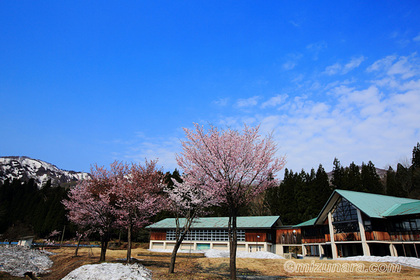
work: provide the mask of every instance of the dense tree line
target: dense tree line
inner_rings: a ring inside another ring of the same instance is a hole
[[[399,163],[396,170],[393,170],[390,166],[387,171],[385,188],[388,195],[413,198],[420,199],[420,143],[416,143],[418,144],[413,148],[412,157],[412,161],[410,166],[405,166]]]
[[[367,192],[420,199],[420,143],[413,147],[411,165],[399,163],[395,170],[389,167],[384,178],[380,178],[372,161],[359,167],[355,162],[346,167],[341,165],[339,159],[334,159],[332,173],[329,177],[321,164],[317,170],[313,169],[308,173],[303,170],[296,172],[285,169],[284,178],[278,186],[268,189],[264,194],[256,196],[252,204],[240,211],[240,215],[280,215],[284,224],[296,224],[317,216],[334,189],[342,189]],[[59,187],[52,187],[49,182],[39,189],[33,179],[26,182],[15,180],[11,182],[7,181],[0,185],[0,235],[8,230],[22,233],[35,234],[40,237],[47,237],[53,230],[61,230],[67,224],[66,236],[74,236],[74,231],[67,221],[64,208],[61,202],[67,195],[67,188]],[[213,216],[228,216],[228,208],[221,206],[212,208],[208,213]],[[171,178],[181,181],[179,171],[175,169],[173,173],[167,172],[165,178],[167,184],[172,184]],[[173,214],[166,211],[160,211],[150,222],[156,222],[167,217],[173,217]],[[141,230],[134,240],[141,241],[148,241],[148,230]],[[118,236],[118,232],[114,234]]]
[[[263,199],[264,200],[263,209],[259,208],[264,214],[276,215],[280,215],[284,224],[296,224],[307,220],[317,216],[328,199],[334,189],[339,189],[356,191],[420,199],[420,144],[418,143],[413,149],[411,166],[405,166],[399,163],[395,172],[390,166],[383,179],[378,175],[374,164],[370,161],[360,167],[353,162],[347,167],[342,166],[339,160],[336,157],[333,162],[333,170],[330,179],[321,164],[316,172],[313,169],[308,173],[303,170],[295,173],[291,170],[286,169],[283,181],[276,187],[267,190]],[[253,205],[261,205],[260,198],[257,198]],[[247,214],[254,214],[252,206]]]
[[[28,182],[23,182],[19,180],[7,181],[0,185],[0,233],[4,233],[5,237],[12,238],[16,238],[22,235],[36,235],[40,237],[46,237],[55,230],[59,231],[63,229],[64,225],[68,224],[65,214],[64,208],[61,202],[66,196],[67,190],[61,187],[51,187],[51,182],[49,181],[40,189],[32,178]]]
[[[279,185],[266,191],[264,200],[267,210],[267,214],[274,215],[280,215],[283,223],[286,224],[296,224],[314,217],[318,214],[325,202],[331,194],[332,188],[329,184],[328,176],[321,164],[316,172],[313,168],[308,174],[303,169],[300,173],[295,173],[291,170],[285,169],[284,179]]]

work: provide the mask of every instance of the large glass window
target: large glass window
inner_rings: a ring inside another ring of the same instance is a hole
[[[355,221],[359,220],[358,219],[357,214],[357,210],[349,201],[344,198],[341,198],[332,210],[333,222]]]
[[[342,197],[336,204],[332,210],[332,221],[334,228],[334,233],[344,233],[355,232],[359,231],[357,212],[357,209],[349,201]]]
[[[187,234],[184,240],[189,241],[227,241],[229,240],[228,235],[228,231],[226,230],[190,230]],[[175,240],[176,234],[175,230],[167,230],[166,239],[169,240]],[[237,240],[240,241],[245,241],[245,231],[243,230],[237,230]]]

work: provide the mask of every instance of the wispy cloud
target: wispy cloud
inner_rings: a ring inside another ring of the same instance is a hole
[[[300,27],[300,24],[295,21],[291,20],[288,22],[293,25],[295,27]]]
[[[360,65],[365,59],[365,57],[363,56],[359,56],[361,57],[353,58],[351,61],[344,65],[342,73],[345,74],[356,68],[360,66]]]
[[[121,152],[115,153],[117,159],[123,159],[129,162],[138,162],[143,163],[145,159],[152,160],[158,159],[158,166],[163,166],[165,171],[172,171],[177,168],[176,155],[181,149],[181,144],[180,139],[172,136],[170,137],[147,137],[142,134],[139,136],[133,136],[130,140],[119,144],[118,150]]]
[[[223,106],[221,107],[227,106],[229,99],[230,98],[220,98],[220,99],[213,101],[213,105],[214,104],[218,106]]]
[[[288,95],[284,94],[279,94],[262,103],[261,108],[272,107],[277,107],[275,106],[283,105],[288,97]]]
[[[342,80],[324,85],[320,82],[319,93],[324,92],[323,99],[316,95],[299,94],[294,96],[286,95],[276,95],[268,98],[262,102],[260,108],[265,110],[255,110],[247,115],[238,113],[235,117],[230,117],[230,123],[240,125],[248,115],[253,124],[261,123],[261,127],[264,133],[274,132],[275,141],[279,144],[279,154],[287,154],[288,163],[287,167],[297,171],[303,168],[308,171],[312,167],[316,167],[320,162],[327,170],[331,170],[334,157],[338,158],[346,166],[353,161],[359,164],[371,160],[377,167],[385,168],[387,164],[394,164],[406,155],[410,155],[411,149],[420,139],[420,73],[418,56],[415,54],[410,56],[389,56],[372,63],[365,72],[366,80],[358,84],[351,78],[350,73]],[[338,73],[359,67],[366,58],[360,57],[351,60],[346,64],[340,66]],[[282,105],[281,111],[269,109],[275,109]]]
[[[298,64],[298,62],[303,56],[302,54],[298,53],[290,53],[292,54],[288,54],[285,59],[287,61],[283,63],[282,66],[284,70],[291,70],[295,68]]]
[[[321,42],[317,42],[307,45],[306,48],[312,55],[314,60],[318,60],[318,55],[319,57],[320,52],[327,48],[327,43],[323,41],[319,41]]]
[[[366,58],[363,56],[358,56],[360,57],[353,58],[347,63],[343,65],[340,63],[336,63],[327,67],[326,68],[324,72],[326,74],[332,76],[330,75],[342,74],[346,74],[353,70],[354,69],[360,66],[360,65]]]
[[[254,96],[249,98],[243,99],[238,99],[236,103],[236,106],[240,108],[252,107],[257,105],[260,97],[258,96]]]
[[[397,57],[395,56],[388,56],[382,59],[377,61],[367,68],[367,72],[372,72],[376,71],[383,76],[387,78],[393,78],[398,75],[405,79],[411,78],[417,75],[420,70],[420,66],[417,63],[420,62],[415,53],[414,55]],[[418,62],[413,64],[413,61]]]
[[[282,68],[283,66],[283,69],[287,70],[291,70],[298,64],[294,61],[288,61],[284,63],[283,62]]]
[[[338,73],[342,70],[342,65],[340,63],[336,63],[327,67],[326,68],[324,72],[325,74],[330,75],[334,75]]]
[[[371,160],[377,167],[386,168],[388,164],[394,164],[406,156],[410,156],[412,148],[420,139],[420,73],[418,56],[414,54],[409,56],[388,56],[371,63],[364,72],[366,80],[358,85],[351,77],[351,71],[341,79],[323,84],[321,80],[308,82],[307,86],[314,92],[311,94],[304,90],[302,94],[278,94],[268,97],[256,96],[237,100],[229,109],[231,115],[214,120],[217,125],[241,129],[243,123],[251,125],[261,124],[262,134],[272,133],[279,146],[279,155],[287,155],[287,168],[297,171],[303,168],[307,171],[321,163],[327,170],[331,170],[334,157],[338,158],[346,166],[353,161],[359,164]],[[130,160],[143,161],[146,157],[152,159],[157,157],[166,170],[172,170],[177,167],[174,154],[181,151],[180,139],[173,137],[148,138],[140,133],[136,141],[128,141],[120,144],[126,146],[126,151],[118,155]],[[354,59],[341,66],[340,71],[357,67],[364,59]],[[183,138],[182,131],[178,137]],[[316,82],[318,87],[312,87]],[[321,99],[317,93],[322,93]]]

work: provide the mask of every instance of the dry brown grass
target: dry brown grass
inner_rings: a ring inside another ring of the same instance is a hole
[[[153,272],[153,279],[207,279],[211,280],[216,279],[228,279],[229,271],[229,261],[227,258],[219,259],[210,259],[206,258],[201,254],[178,254],[176,269],[176,273],[170,275],[167,273],[170,257],[170,253],[152,253],[143,248],[133,249],[132,256],[138,259],[138,262],[142,264]],[[392,279],[420,279],[420,270],[403,266],[401,272],[397,273],[289,273],[284,270],[284,265],[287,260],[271,259],[237,259],[237,265],[238,277],[245,279],[252,279],[251,276],[276,276],[280,278],[317,279],[365,279],[369,278]],[[81,248],[78,257],[73,257],[74,252],[74,248],[63,248],[61,249],[51,250],[58,254],[50,257],[54,262],[51,273],[40,277],[40,279],[51,280],[60,279],[76,268],[85,264],[94,263],[98,263],[100,252],[100,248],[92,248],[93,257],[89,257],[89,249]],[[107,262],[115,262],[126,257],[126,250],[107,250]],[[339,261],[311,259],[293,260],[297,263],[311,265],[313,261],[323,264],[336,263]],[[0,274],[0,279],[15,280],[20,278],[10,277],[4,274]],[[367,262],[363,262],[367,268],[371,263]],[[356,262],[347,262],[351,264]]]

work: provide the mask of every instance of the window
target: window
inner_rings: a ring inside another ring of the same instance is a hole
[[[356,221],[358,220],[357,214],[357,210],[349,201],[344,198],[341,198],[332,211],[333,211],[333,222]]]
[[[187,234],[184,240],[189,241],[227,241],[229,240],[228,235],[228,231],[226,230],[190,230]],[[169,240],[175,240],[176,234],[175,230],[167,230],[166,239]],[[245,241],[245,231],[243,230],[237,230],[237,237],[238,241]]]
[[[363,223],[364,223],[364,227],[365,231],[372,231],[372,225],[370,220],[364,220]]]
[[[420,219],[405,219],[407,220],[397,221],[393,222],[393,227],[394,231],[400,232],[419,231],[420,231]]]
[[[344,233],[355,232],[359,231],[357,212],[357,209],[349,201],[342,197],[336,204],[332,210],[332,221],[334,228],[334,233]]]

